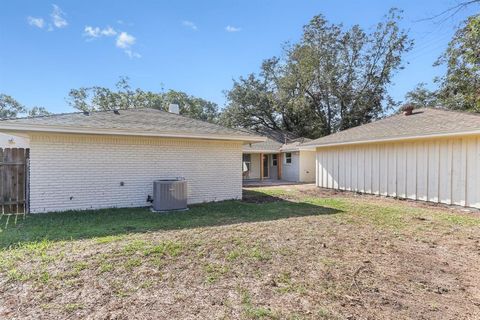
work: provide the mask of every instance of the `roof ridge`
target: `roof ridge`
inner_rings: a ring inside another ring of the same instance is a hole
[[[480,113],[478,112],[473,112],[464,110],[460,110],[452,109],[445,107],[441,106],[437,106],[435,107],[424,107],[420,109],[424,109],[433,110],[438,111],[436,110],[444,111],[452,113],[462,114],[464,115],[479,116],[480,118]],[[416,110],[420,110],[418,109],[413,109]]]

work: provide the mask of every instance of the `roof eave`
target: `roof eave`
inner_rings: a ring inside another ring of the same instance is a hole
[[[297,149],[292,151],[315,151],[316,148],[312,146],[298,146],[300,147],[296,148]]]
[[[277,150],[269,149],[257,150],[253,150],[243,149],[243,153],[249,153],[254,154],[267,153],[276,154],[281,152],[280,150],[276,149]]]
[[[406,141],[424,139],[438,138],[453,137],[463,136],[476,135],[480,134],[480,130],[472,130],[474,131],[469,131],[450,133],[442,133],[426,135],[421,135],[401,137],[389,138],[378,139],[366,140],[354,141],[333,143],[319,144],[314,144],[308,145],[308,147],[319,148],[338,146],[354,145],[363,144],[378,143],[385,142]]]
[[[133,131],[118,129],[102,129],[98,128],[94,129],[90,128],[68,127],[56,126],[37,126],[0,123],[0,130],[6,130],[16,132],[33,132],[79,134],[108,135],[133,136],[155,137],[172,138],[198,139],[211,140],[241,141],[245,143],[263,142],[267,140],[263,137],[257,136],[227,135],[213,134],[198,134],[176,133],[167,132],[163,133],[159,133],[144,131]]]

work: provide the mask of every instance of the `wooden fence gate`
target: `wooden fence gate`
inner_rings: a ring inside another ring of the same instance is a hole
[[[29,149],[19,148],[0,148],[0,215],[0,219],[7,215],[7,225],[10,216],[15,216],[15,222],[19,215],[25,215],[28,211],[28,184]]]

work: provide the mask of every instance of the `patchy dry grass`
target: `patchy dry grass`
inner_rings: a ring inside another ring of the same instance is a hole
[[[249,189],[244,200],[194,206],[190,211],[158,215],[143,209],[123,209],[62,213],[31,216],[16,226],[0,231],[0,318],[16,319],[37,318],[248,319],[480,319],[480,218],[478,214],[402,201],[342,193],[330,193],[313,188],[288,186],[283,188]]]

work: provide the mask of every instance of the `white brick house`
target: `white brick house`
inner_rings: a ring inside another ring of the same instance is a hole
[[[147,196],[152,194],[152,181],[164,177],[184,177],[188,182],[188,204],[231,199],[240,199],[242,195],[241,162],[243,144],[262,141],[266,139],[243,131],[235,130],[173,114],[152,109],[127,110],[68,114],[0,121],[0,128],[2,132],[27,134],[30,140],[30,186],[29,190],[30,212],[77,210],[116,207],[139,207],[148,205]]]
[[[291,139],[286,143],[280,141],[285,139],[271,136],[267,138],[265,142],[251,144],[243,146],[243,179],[248,185],[251,181],[262,180],[280,180],[294,182],[315,182],[315,148],[303,147],[303,144],[311,140],[304,138]]]

